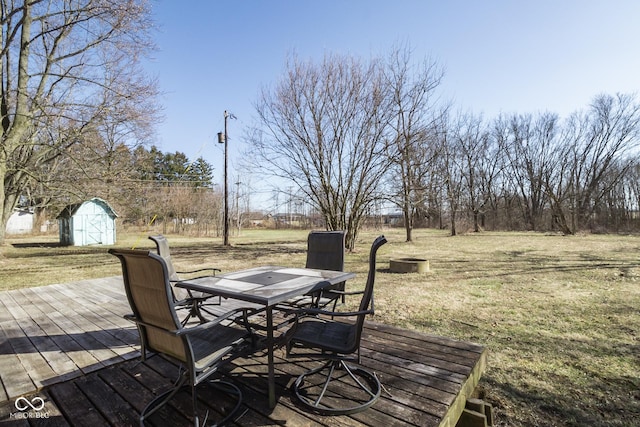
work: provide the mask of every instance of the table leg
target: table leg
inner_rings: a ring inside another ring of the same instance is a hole
[[[273,326],[273,315],[271,307],[267,307],[267,336],[268,358],[268,385],[269,405],[271,409],[276,406],[275,385],[274,358],[274,343],[275,345]]]

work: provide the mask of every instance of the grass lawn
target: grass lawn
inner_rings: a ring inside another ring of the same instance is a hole
[[[383,230],[390,243],[379,250],[376,289],[376,321],[479,343],[489,348],[489,368],[480,382],[485,399],[494,405],[498,426],[637,426],[640,413],[640,235],[589,235],[567,236],[533,233],[480,233],[450,237],[446,231],[416,230],[414,243],[405,243],[402,229]],[[120,274],[120,264],[101,247],[56,247],[57,236],[30,236],[10,239],[0,250],[0,290],[65,282]],[[296,266],[304,265],[307,231],[276,230],[270,231],[247,230],[231,238],[232,247],[223,248],[220,238],[198,238],[168,235],[174,261],[179,270],[215,265],[225,271],[266,263]],[[356,251],[347,254],[346,269],[360,274],[347,284],[351,289],[365,286],[369,246],[379,231],[370,230],[360,233]],[[422,274],[396,274],[388,272],[389,259],[395,257],[420,257],[430,260],[430,272]],[[144,233],[119,233],[117,247],[153,247]]]

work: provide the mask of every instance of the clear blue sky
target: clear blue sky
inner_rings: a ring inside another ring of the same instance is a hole
[[[222,181],[222,145],[216,144],[216,134],[224,128],[223,110],[228,110],[238,118],[229,122],[231,169],[236,163],[241,151],[246,149],[242,142],[243,131],[255,121],[254,104],[261,87],[275,82],[282,74],[287,53],[296,52],[301,59],[320,59],[327,51],[355,55],[364,59],[387,54],[395,43],[407,43],[413,48],[416,63],[430,56],[446,69],[440,94],[460,108],[483,114],[488,119],[502,112],[532,113],[549,110],[565,117],[572,112],[586,107],[592,98],[599,93],[635,93],[640,91],[640,1],[636,0],[465,0],[209,0],[154,0],[155,17],[159,28],[156,34],[157,51],[146,65],[148,72],[158,77],[164,95],[161,99],[166,119],[158,128],[158,145],[164,151],[182,151],[191,159],[202,156],[214,166],[215,181]]]

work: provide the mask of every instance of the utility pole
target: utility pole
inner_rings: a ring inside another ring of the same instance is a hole
[[[218,143],[224,143],[224,205],[223,246],[229,246],[229,215],[228,192],[228,152],[227,148],[228,138],[228,117],[235,118],[235,116],[231,115],[225,110],[224,113],[224,134],[220,132],[218,134]]]

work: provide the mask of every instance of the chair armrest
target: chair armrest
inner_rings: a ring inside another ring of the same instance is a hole
[[[177,330],[167,330],[159,327],[155,325],[150,324],[139,319],[132,314],[122,316],[126,319],[136,324],[161,331],[172,334],[172,335],[176,335]]]
[[[204,275],[206,276],[200,276],[192,277],[187,279],[181,278],[183,279],[169,279],[170,283],[176,285],[180,283],[187,283],[192,280],[195,280],[207,277],[211,277],[212,276],[208,276]],[[185,290],[190,291],[190,289],[186,288],[184,288]]]
[[[239,312],[246,316],[247,308],[237,308],[221,315],[216,317],[210,321],[176,331],[176,335],[187,335],[192,333],[196,333],[219,325],[222,321],[226,320],[237,317]]]
[[[246,314],[246,308],[237,308],[215,318],[210,321],[190,327],[176,330],[167,330],[140,320],[132,314],[125,315],[124,318],[135,323],[146,327],[151,328],[177,336],[187,335],[193,333],[195,333],[217,326],[223,321],[236,316],[240,313]]]
[[[188,274],[199,273],[205,271],[211,271],[214,277],[216,272],[221,272],[221,269],[208,267],[210,268],[195,269],[197,270],[187,271],[178,271],[175,273],[180,274]]]
[[[306,309],[295,310],[290,313],[297,316],[302,315],[323,315],[335,317],[354,317],[359,315],[368,314],[374,314],[374,310],[368,310],[352,312],[336,312],[319,309],[313,308],[304,308]]]

